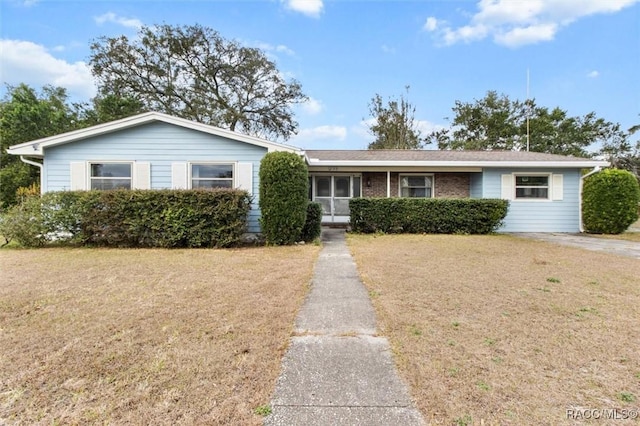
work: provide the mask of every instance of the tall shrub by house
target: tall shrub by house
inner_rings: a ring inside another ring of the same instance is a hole
[[[640,188],[637,180],[633,174],[626,170],[614,169],[606,169],[599,173],[594,174],[586,178],[584,183],[582,204],[583,212],[583,223],[585,231],[591,233],[618,234],[623,232],[638,219],[638,208],[640,201]]]
[[[261,217],[260,221],[263,235],[267,244],[276,245],[292,244],[299,239],[306,220],[308,199],[308,171],[304,160],[296,154],[287,152],[273,152],[265,155],[261,162],[260,171],[260,195],[259,204],[261,211]]]

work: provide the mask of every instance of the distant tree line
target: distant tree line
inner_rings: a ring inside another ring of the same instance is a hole
[[[640,178],[640,139],[633,141],[634,135],[640,132],[640,124],[625,131],[620,125],[598,117],[593,111],[583,116],[570,116],[568,112],[558,107],[551,109],[537,105],[535,99],[526,101],[512,100],[506,95],[489,90],[484,98],[471,102],[455,101],[450,127],[433,131],[423,137],[415,117],[415,106],[407,99],[408,91],[406,95],[402,95],[399,100],[391,98],[385,103],[377,93],[369,104],[371,123],[368,128],[375,140],[369,144],[369,149],[416,149],[432,147],[442,150],[524,150],[582,157],[602,157],[611,162],[613,167],[629,170]]]

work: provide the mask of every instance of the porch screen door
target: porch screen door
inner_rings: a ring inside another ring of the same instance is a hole
[[[315,176],[315,194],[314,201],[318,202],[322,205],[323,215],[323,222],[348,222],[350,213],[349,208],[349,199],[360,196],[360,177],[348,175],[335,175],[333,176]]]

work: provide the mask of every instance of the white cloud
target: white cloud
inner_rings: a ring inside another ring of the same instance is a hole
[[[323,106],[321,102],[316,99],[309,97],[307,101],[301,104],[303,111],[310,115],[316,115],[320,113],[323,109]]]
[[[532,44],[543,41],[552,41],[558,29],[556,24],[551,23],[549,24],[533,25],[526,27],[517,27],[505,33],[497,33],[494,38],[497,43],[510,47],[517,47],[528,44]]]
[[[82,61],[72,63],[56,58],[43,46],[27,41],[3,39],[0,42],[0,50],[2,54],[1,72],[4,82],[11,85],[25,83],[34,86],[52,85],[66,88],[70,95],[78,97],[85,100],[96,95],[96,88],[88,65]]]
[[[385,44],[382,44],[381,46],[381,50],[385,53],[393,54],[396,53],[396,49]]]
[[[325,125],[317,127],[302,129],[291,140],[303,142],[319,140],[333,140],[344,141],[347,135],[347,130],[344,126]]]
[[[425,31],[431,32],[435,31],[438,27],[439,21],[434,17],[428,17],[423,27]]]
[[[312,17],[319,17],[322,11],[323,7],[323,0],[282,0],[286,7],[294,11],[299,12],[305,15]]]
[[[595,78],[599,77],[600,73],[596,70],[591,70],[587,75],[587,77],[591,78]]]
[[[274,45],[264,42],[256,41],[258,42],[249,42],[243,43],[249,46],[253,46],[267,53],[272,53],[274,52],[279,53],[283,53],[290,56],[295,56],[295,51],[285,45],[279,44],[281,45]]]
[[[495,43],[514,48],[525,45],[553,40],[559,30],[579,19],[591,15],[617,12],[635,3],[640,2],[640,0],[528,0],[524,1],[504,0],[478,0],[476,13],[467,24],[458,27],[454,27],[433,17],[429,17],[423,27],[425,31],[432,32],[444,45],[451,45],[460,42],[468,43],[492,37]]]
[[[433,123],[427,120],[416,120],[415,123],[416,128],[420,131],[423,137],[427,135],[432,132],[442,130],[446,128],[445,126]]]
[[[99,25],[106,23],[112,23],[120,25],[128,28],[137,29],[141,28],[143,26],[142,22],[138,19],[134,18],[127,18],[119,16],[112,12],[108,12],[104,14],[96,17],[94,17],[94,21]]]

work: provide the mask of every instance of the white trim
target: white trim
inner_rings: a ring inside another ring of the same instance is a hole
[[[431,173],[398,173],[398,189],[397,196],[401,198],[435,198],[435,174]],[[402,176],[414,176],[431,177],[430,197],[403,197],[402,192],[402,186],[401,182]]]
[[[514,202],[549,202],[553,201],[553,197],[552,178],[553,174],[548,172],[513,172],[512,175],[513,176],[512,183],[512,196],[511,200]],[[517,196],[517,176],[547,176],[547,198],[525,198],[527,197],[519,198]]]
[[[386,176],[386,197],[389,198],[391,197],[391,171],[387,171]]]
[[[193,189],[193,180],[192,171],[194,165],[232,165],[232,178],[214,178],[202,179],[205,180],[231,180],[231,188],[236,188],[238,184],[237,183],[237,169],[238,169],[236,161],[191,161],[187,163],[187,189]]]
[[[235,186],[237,188],[245,190],[251,195],[253,194],[253,183],[254,179],[253,172],[253,163],[249,162],[238,162],[236,169],[237,174],[234,174]]]
[[[123,179],[129,179],[130,183],[129,190],[135,189],[134,186],[134,174],[135,172],[134,161],[120,160],[87,160],[86,163],[86,189],[91,190],[92,188],[92,179],[104,179],[108,180]],[[130,168],[131,175],[129,178],[125,177],[116,177],[112,178],[106,177],[94,177],[91,175],[92,171],[92,164],[129,164]]]
[[[139,162],[135,161],[133,166],[132,181],[132,189],[136,189],[147,190],[151,189],[151,162]]]
[[[562,201],[564,197],[564,183],[563,174],[557,173],[558,174],[553,174],[551,180],[552,180],[551,185],[552,189],[551,193],[551,197],[552,201]]]
[[[187,162],[171,162],[171,189],[187,189],[189,184],[188,173],[188,166]]]
[[[512,200],[514,195],[514,179],[512,174],[501,174],[501,199]]]
[[[538,167],[555,168],[586,168],[598,166],[608,167],[609,162],[598,160],[587,160],[547,161],[499,161],[495,160],[489,161],[454,161],[450,160],[444,161],[404,161],[390,160],[378,161],[356,160],[337,161],[331,160],[320,160],[311,158],[309,161],[309,167],[318,167],[322,166],[331,167],[435,167],[489,167],[534,168]]]
[[[70,178],[69,187],[71,191],[78,190],[88,190],[87,179],[87,167],[88,163],[84,161],[77,162],[73,161],[69,163],[70,171]]]
[[[162,122],[202,132],[261,147],[267,148],[269,152],[276,151],[284,151],[297,153],[303,155],[304,151],[297,147],[269,141],[257,137],[245,135],[232,131],[157,112],[149,112],[114,121],[49,137],[15,145],[8,148],[7,153],[14,155],[25,155],[35,157],[44,157],[44,148],[52,147],[130,128],[154,122]]]

